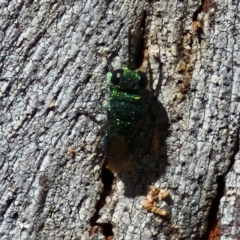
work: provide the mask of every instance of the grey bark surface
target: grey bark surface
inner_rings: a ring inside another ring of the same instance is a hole
[[[218,239],[237,239],[240,233],[239,212],[239,188],[240,184],[239,153],[240,68],[239,51],[240,36],[239,3],[235,1],[142,1],[130,0],[108,1],[80,1],[1,1],[1,15],[0,108],[1,114],[0,123],[0,184],[1,188],[0,213],[0,239],[112,239],[154,239],[207,239],[212,230],[217,230]],[[145,49],[147,56],[143,63],[149,78],[150,97],[147,101],[152,119],[145,119],[145,130],[131,168],[115,175],[110,192],[102,205],[99,200],[103,195],[105,187],[103,183],[104,153],[97,150],[102,145],[101,130],[106,120],[106,111],[104,107],[109,93],[106,77],[107,57],[117,54],[125,63],[127,61],[128,29],[131,25],[133,34],[139,33],[143,10],[146,10]],[[163,217],[144,208],[151,187],[160,188],[160,193],[153,205],[168,212],[167,216]],[[215,214],[211,209],[218,201],[215,226],[211,230],[209,214]],[[166,188],[171,197],[166,201],[161,195]],[[104,226],[110,226],[112,233],[103,233]]]

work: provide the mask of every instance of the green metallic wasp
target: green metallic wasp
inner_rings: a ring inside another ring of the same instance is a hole
[[[140,128],[142,124],[144,109],[146,98],[147,77],[144,72],[137,70],[131,70],[130,65],[131,35],[129,30],[129,68],[126,67],[112,71],[108,74],[108,79],[110,86],[110,93],[107,111],[108,120],[107,123],[107,168],[113,172],[119,172],[129,164],[136,151],[138,143],[138,139],[141,133]]]

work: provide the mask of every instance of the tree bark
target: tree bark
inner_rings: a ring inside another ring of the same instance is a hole
[[[1,1],[1,54],[0,97],[1,125],[0,158],[1,204],[0,239],[125,239],[203,239],[238,239],[240,233],[239,212],[239,130],[240,89],[239,78],[239,34],[240,26],[238,9],[239,3],[235,1],[142,1],[138,0],[100,1],[89,0],[85,1]],[[144,119],[138,149],[131,162],[117,175],[107,170],[105,161],[104,128],[107,119],[105,107],[109,92],[106,76],[108,63],[118,56],[125,65],[128,60],[128,30],[130,26],[134,44],[142,28],[144,35],[144,45],[140,49],[142,53],[141,69],[146,71],[149,81],[146,115]]]

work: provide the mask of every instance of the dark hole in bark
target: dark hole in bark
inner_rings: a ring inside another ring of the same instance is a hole
[[[224,196],[225,192],[225,178],[226,176],[232,168],[235,161],[235,155],[238,153],[239,149],[239,133],[238,131],[234,146],[233,153],[230,159],[230,163],[225,173],[217,178],[217,183],[218,185],[216,197],[212,200],[211,208],[210,209],[208,219],[208,226],[207,231],[203,236],[201,239],[202,240],[207,240],[214,239],[218,237],[218,221],[217,216],[219,209],[220,201],[223,196]]]
[[[213,232],[217,227],[218,222],[217,218],[218,208],[219,210],[220,201],[224,194],[225,184],[225,179],[223,176],[219,176],[221,177],[218,177],[217,182],[218,184],[217,193],[216,197],[212,200],[212,202],[208,217],[208,226],[207,231],[203,236],[201,240],[207,240],[211,239],[211,232]]]
[[[113,236],[112,225],[111,223],[97,223],[97,221],[99,217],[99,213],[100,209],[104,206],[107,195],[108,196],[111,194],[113,181],[114,179],[114,175],[107,169],[105,165],[104,165],[102,169],[101,177],[103,185],[104,185],[103,190],[100,196],[100,198],[96,205],[96,211],[90,221],[91,226],[93,227],[98,226],[102,233],[106,238],[106,240],[109,236]]]

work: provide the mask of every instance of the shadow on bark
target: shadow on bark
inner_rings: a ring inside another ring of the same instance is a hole
[[[125,186],[125,196],[130,198],[140,195],[146,195],[148,190],[149,186],[153,184],[164,174],[166,166],[168,165],[167,148],[166,139],[168,135],[169,121],[167,113],[164,107],[152,93],[153,92],[148,91],[147,105],[149,106],[145,118],[144,124],[142,128],[143,130],[140,137],[139,142],[138,148],[136,153],[131,164],[119,174],[119,177],[123,182]]]

